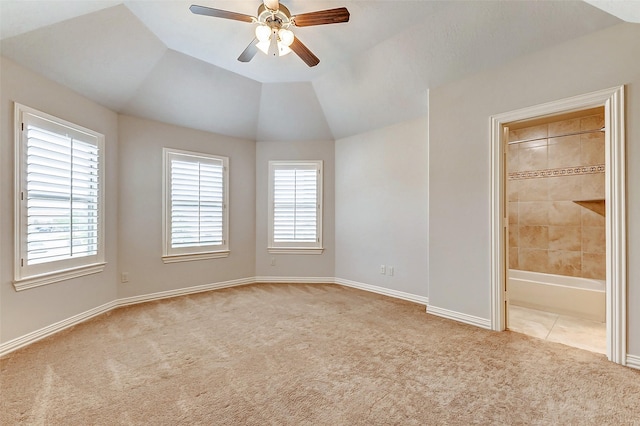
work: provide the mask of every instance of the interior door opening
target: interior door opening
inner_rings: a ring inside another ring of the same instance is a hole
[[[602,354],[606,354],[606,285],[605,190],[605,131],[604,106],[537,119],[514,122],[505,124],[505,184],[507,220],[506,257],[506,329]]]
[[[557,268],[575,268],[578,248],[562,250],[558,247],[570,247],[570,238],[560,238],[556,228],[549,233],[551,226],[570,226],[571,221],[564,223],[560,213],[564,210],[580,211],[581,223],[583,208],[592,211],[604,208],[605,260],[605,312],[606,356],[611,361],[623,365],[627,364],[627,295],[626,186],[624,85],[491,116],[491,165],[492,175],[491,198],[491,328],[502,332],[509,324],[513,328],[513,318],[509,318],[511,291],[506,293],[511,259],[515,254],[509,240],[508,148],[509,136],[516,137],[510,132],[547,123],[547,133],[551,117],[560,121],[575,119],[585,112],[604,112],[604,195],[602,199],[582,196],[582,185],[579,200],[548,200],[541,210],[530,204],[518,209],[518,221],[522,215],[534,217],[541,212],[554,220],[546,229],[546,260]],[[597,163],[588,168],[546,164],[546,168],[511,171],[513,180],[533,179],[545,174],[549,178],[575,174],[578,168],[578,176],[595,175],[602,186],[602,171]],[[545,235],[540,236],[537,229],[524,229],[524,236],[518,235],[518,245],[523,237],[528,247],[518,247],[518,264],[541,260],[541,252],[531,251],[544,249],[534,247],[544,243]],[[536,163],[540,149],[524,152],[525,163]],[[537,188],[534,183],[532,191],[527,197],[542,197],[545,191],[544,184]],[[583,137],[582,131],[558,134],[553,137]],[[559,144],[550,144],[548,132],[546,138],[546,151],[559,149]],[[588,266],[593,257],[584,254],[580,247],[580,269],[584,257]],[[523,149],[534,148],[535,142],[523,137],[522,145],[531,142],[531,146],[521,145]],[[580,237],[581,245],[594,246],[592,238],[585,241]],[[566,157],[546,157],[557,161],[571,157],[568,153]],[[592,128],[592,137],[599,138],[597,128]],[[518,276],[522,280],[532,279],[532,276]],[[555,197],[560,189],[553,187]],[[582,140],[580,140],[580,154],[582,157]],[[544,200],[526,200],[530,203]],[[521,248],[526,256],[521,258]],[[579,241],[574,234],[573,242]],[[548,182],[546,192],[549,197]]]

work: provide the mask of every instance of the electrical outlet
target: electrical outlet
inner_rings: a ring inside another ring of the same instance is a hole
[[[385,265],[381,265],[380,268],[380,274],[383,274],[384,276],[385,272]]]
[[[270,261],[270,265],[273,266],[277,265],[276,264],[276,259],[275,257],[271,257]]]
[[[393,276],[394,274],[394,267],[392,266],[388,266],[387,269],[387,273],[389,276]]]
[[[128,272],[122,272],[121,275],[121,282],[123,283],[127,283],[129,280],[129,276]]]

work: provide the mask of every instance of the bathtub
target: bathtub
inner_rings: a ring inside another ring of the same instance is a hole
[[[507,287],[510,304],[525,307],[597,321],[605,323],[606,301],[605,281],[592,279],[517,270],[509,270]]]

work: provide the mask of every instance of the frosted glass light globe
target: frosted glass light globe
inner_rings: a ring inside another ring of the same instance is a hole
[[[284,46],[288,47],[293,43],[294,39],[294,35],[292,31],[285,29],[280,29],[278,33],[279,38],[281,42]]]
[[[255,33],[256,37],[260,42],[264,42],[269,40],[271,35],[271,28],[265,25],[260,25],[256,27]]]

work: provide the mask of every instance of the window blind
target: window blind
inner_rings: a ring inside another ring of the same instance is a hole
[[[26,264],[32,265],[74,258],[96,255],[98,251],[99,219],[98,208],[100,185],[98,168],[100,156],[96,138],[92,136],[31,115],[24,122],[26,134],[26,190],[21,193],[22,200],[26,202]]]
[[[210,159],[203,161],[195,159],[189,159],[185,156],[173,155],[170,165],[171,175],[171,248],[179,248],[199,246],[221,245],[225,244],[224,237],[224,165],[222,160]]]
[[[317,220],[318,216],[318,201],[317,197],[318,169],[314,167],[305,168],[278,168],[274,170],[273,207],[273,242],[317,242],[318,236]]]

